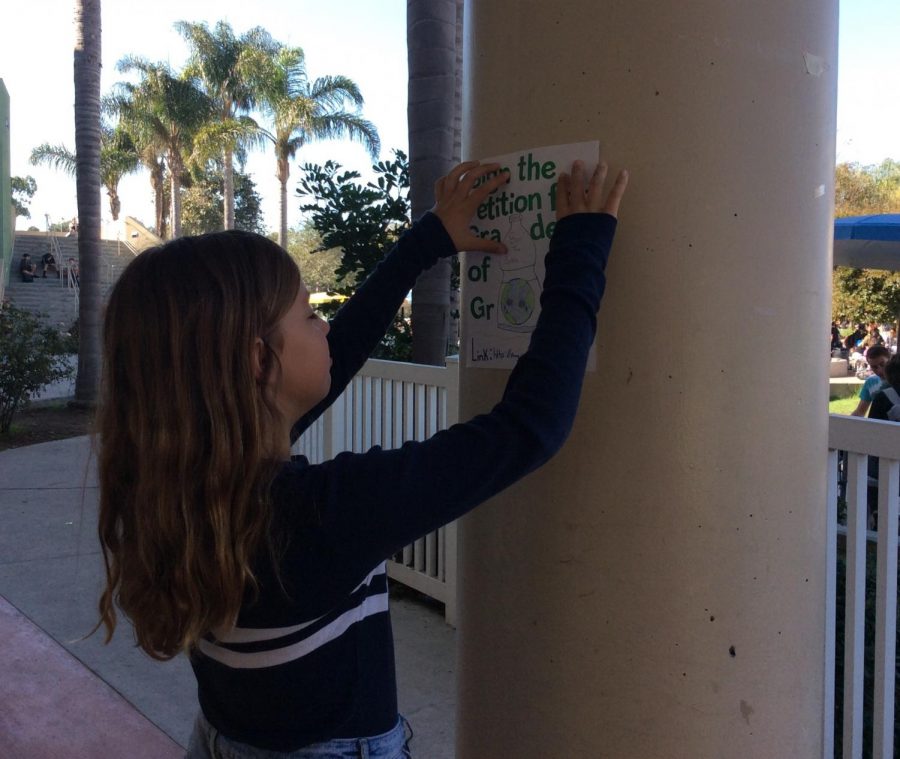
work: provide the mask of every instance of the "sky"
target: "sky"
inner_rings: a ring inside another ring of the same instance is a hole
[[[115,63],[129,53],[155,61],[167,61],[175,69],[182,68],[189,50],[172,25],[179,20],[206,21],[211,28],[221,19],[229,22],[237,35],[261,25],[283,44],[303,47],[309,77],[342,74],[357,82],[366,101],[361,113],[377,126],[382,146],[382,157],[390,157],[392,148],[406,149],[406,100],[407,82],[405,0],[214,0],[153,0],[151,13],[139,14],[140,4],[116,0],[102,2],[102,94],[127,77],[116,71]],[[73,77],[74,3],[70,0],[31,0],[19,3],[3,3],[0,9],[0,74],[11,97],[11,175],[34,177],[39,188],[30,205],[31,219],[18,218],[16,228],[25,229],[32,224],[45,230],[44,215],[49,214],[53,222],[70,219],[76,215],[75,182],[58,171],[28,164],[31,149],[45,142],[63,144],[74,151],[74,125],[70,107],[74,99]],[[330,158],[368,175],[372,160],[360,145],[342,140],[307,145],[296,155],[288,185],[290,226],[300,223],[299,203],[290,201],[304,162],[323,163]],[[274,153],[258,151],[250,155],[247,166],[262,197],[266,226],[278,229],[278,191]],[[123,178],[119,188],[123,212],[152,225],[154,218],[148,174],[143,172]],[[29,30],[27,34],[14,34],[13,29]],[[104,195],[104,212],[109,214]]]
[[[304,48],[309,77],[342,74],[357,82],[366,100],[362,114],[376,125],[381,138],[383,159],[395,148],[406,150],[406,0],[189,0],[153,0],[151,13],[138,14],[138,5],[120,0],[104,0],[102,5],[103,45],[102,92],[124,77],[115,70],[115,63],[128,53],[168,62],[177,70],[187,58],[187,47],[172,26],[176,20],[205,21],[212,27],[219,19],[230,22],[237,35],[258,24],[282,43]],[[22,3],[5,3],[0,11],[0,72],[11,98],[11,174],[34,176],[39,190],[31,202],[32,219],[17,219],[18,229],[34,225],[44,230],[45,213],[55,222],[72,218],[76,211],[74,180],[48,168],[30,166],[27,160],[32,148],[44,142],[74,147],[72,63],[74,1],[70,0],[32,0]],[[900,159],[900,1],[896,0],[841,0],[836,160],[872,164],[887,158]],[[371,162],[363,147],[341,140],[304,146],[293,163],[289,183],[289,225],[302,221],[297,202],[290,202],[302,163],[333,159],[368,176]],[[266,226],[275,230],[278,220],[278,191],[273,154],[266,152],[251,153],[247,166],[262,197]],[[143,172],[123,179],[119,188],[124,213],[151,223],[154,217],[148,177]]]

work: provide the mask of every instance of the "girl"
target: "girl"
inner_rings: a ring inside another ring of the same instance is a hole
[[[179,239],[140,255],[127,268],[111,293],[104,324],[104,377],[99,421],[100,537],[108,576],[99,611],[109,640],[116,626],[116,606],[132,620],[138,644],[151,656],[163,660],[187,651],[198,681],[200,709],[188,757],[365,757],[391,759],[408,756],[402,718],[398,717],[385,560],[413,540],[458,517],[545,462],[561,447],[573,421],[604,284],[604,270],[627,177],[623,171],[605,200],[601,197],[606,168],[600,165],[587,186],[580,162],[559,179],[556,228],[547,257],[541,315],[528,350],[511,374],[503,398],[490,413],[396,450],[344,453],[317,467],[290,457],[290,444],[343,390],[379,340],[420,272],[460,249],[502,254],[503,245],[473,236],[468,225],[479,204],[506,180],[498,165],[467,162],[436,183],[436,206],[414,225],[329,324],[316,317],[296,266],[281,247],[255,234],[229,232]]]

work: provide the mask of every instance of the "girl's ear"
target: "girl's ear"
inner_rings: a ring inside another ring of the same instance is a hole
[[[265,379],[264,374],[264,367],[266,363],[266,353],[267,349],[265,343],[261,338],[257,337],[254,341],[251,350],[251,364],[255,378],[258,383],[263,383]]]

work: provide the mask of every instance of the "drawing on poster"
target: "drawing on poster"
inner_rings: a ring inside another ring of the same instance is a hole
[[[484,160],[483,163],[497,163],[510,174],[510,181],[490,195],[479,207],[471,223],[473,234],[503,242],[509,252],[501,256],[467,253],[463,265],[462,349],[466,366],[484,368],[511,368],[526,350],[540,312],[540,296],[544,279],[544,260],[555,226],[557,177],[559,171],[569,171],[574,160],[582,160],[589,175],[595,169],[599,152],[598,141],[532,149]]]
[[[536,268],[537,258],[537,246],[523,226],[522,216],[518,214],[509,215],[509,226],[503,239],[508,248],[508,253],[500,258],[500,268],[502,273],[497,300],[499,311],[497,325],[499,329],[517,332],[531,332],[537,320],[537,309],[542,283],[538,277]]]

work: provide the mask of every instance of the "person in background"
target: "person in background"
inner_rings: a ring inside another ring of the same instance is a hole
[[[865,356],[866,361],[873,374],[866,379],[860,391],[858,405],[850,415],[864,418],[871,407],[874,398],[880,390],[885,379],[885,370],[890,358],[890,352],[882,345],[875,345],[867,350]]]
[[[881,328],[881,333],[884,340],[884,345],[893,353],[896,347],[895,340],[896,337],[893,325],[885,324]]]
[[[33,282],[36,270],[34,263],[31,260],[30,254],[24,253],[20,261],[19,270],[22,282],[26,282],[28,283]]]
[[[57,278],[59,275],[59,269],[55,258],[52,253],[48,251],[43,255],[41,260],[42,266],[42,278],[46,278],[48,271],[57,274]]]
[[[894,354],[886,363],[884,371],[885,380],[881,390],[875,395],[868,417],[872,419],[898,421],[896,411],[891,415],[891,410],[897,406],[896,397],[900,392],[900,354]],[[875,457],[870,457],[871,462]],[[888,389],[894,391],[889,393]],[[870,468],[870,477],[872,473]]]
[[[866,336],[863,340],[863,347],[866,349],[879,345],[883,345],[884,341],[878,326],[874,321],[869,326]]]
[[[866,336],[867,334],[864,324],[860,323],[856,327],[855,332],[853,332],[844,339],[844,346],[850,354],[853,350]]]
[[[830,349],[831,351],[843,349],[843,344],[839,329],[835,321],[833,321],[831,325],[831,338]]]

